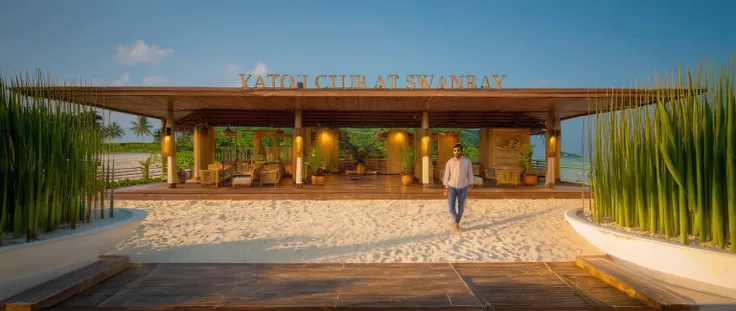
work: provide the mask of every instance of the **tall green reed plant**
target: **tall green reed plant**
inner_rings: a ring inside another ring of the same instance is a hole
[[[104,217],[105,186],[109,180],[109,162],[102,161],[105,155],[104,134],[97,123],[96,112],[93,108],[80,104],[78,89],[62,86],[50,97],[42,93],[45,87],[56,86],[53,80],[39,73],[34,77],[26,75],[8,79],[0,77],[0,183],[0,233],[12,232],[14,239],[26,234],[27,240],[35,240],[40,232],[57,230],[62,224],[67,224],[74,230],[79,222],[90,222],[93,206],[99,205]]]
[[[598,223],[606,219],[614,221],[621,226],[662,234],[669,238],[677,236],[682,244],[688,244],[691,239],[698,239],[700,243],[711,242],[723,250],[730,242],[730,251],[736,253],[736,138],[736,91],[733,56],[729,64],[718,69],[711,65],[699,65],[694,71],[688,70],[655,78],[655,88],[643,88],[645,95],[636,97],[633,101],[628,100],[632,94],[614,90],[620,96],[614,96],[608,104],[609,109],[616,112],[596,113],[588,123],[591,169],[592,217]],[[646,106],[653,99],[655,104]]]

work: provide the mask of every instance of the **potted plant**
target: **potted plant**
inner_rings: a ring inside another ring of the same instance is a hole
[[[311,176],[311,180],[313,185],[324,185],[324,174],[326,170],[323,164],[324,158],[321,152],[316,146],[312,146],[311,154],[309,155],[308,160],[311,168],[316,168],[316,171]]]
[[[522,146],[520,153],[520,166],[522,171],[523,177],[523,184],[530,186],[537,185],[538,181],[538,177],[533,170],[532,163],[533,149],[534,145],[526,144]]]
[[[414,162],[414,153],[411,149],[407,151],[406,149],[402,148],[401,151],[401,164],[402,170],[401,174],[402,184],[406,186],[413,184],[414,180],[413,172]]]
[[[356,167],[358,174],[361,175],[365,174],[367,167],[366,163],[370,150],[362,147],[359,147],[351,143],[349,149],[351,157],[352,164]]]

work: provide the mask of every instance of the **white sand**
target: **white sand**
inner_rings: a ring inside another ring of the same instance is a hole
[[[381,201],[118,201],[115,206],[146,209],[149,215],[131,238],[121,243],[115,253],[131,255],[134,262],[448,262],[496,261],[501,262],[528,261],[572,261],[579,255],[602,253],[578,236],[564,219],[563,212],[570,208],[581,206],[581,200],[469,200],[461,224],[465,230],[457,235],[451,228],[452,223],[445,200]]]

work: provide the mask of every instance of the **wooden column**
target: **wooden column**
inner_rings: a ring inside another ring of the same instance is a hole
[[[203,146],[202,141],[202,130],[196,125],[193,130],[193,136],[192,134],[193,144],[193,155],[194,161],[193,166],[193,174],[194,180],[200,181],[200,171],[202,168],[201,164],[202,160],[202,150]]]
[[[560,122],[555,116],[554,107],[549,110],[546,126],[546,168],[547,170],[545,180],[546,187],[550,188],[554,188],[556,182],[560,180],[559,176],[560,170],[560,132],[559,128]]]
[[[426,187],[430,184],[431,178],[431,162],[432,148],[431,131],[429,127],[429,113],[426,111],[422,112],[420,144],[421,166],[422,170],[421,181],[422,185]]]
[[[167,104],[167,108],[166,131],[161,135],[167,135],[173,144],[173,148],[171,148],[170,153],[167,159],[167,168],[168,172],[167,181],[170,188],[176,188],[177,180],[176,153],[176,149],[175,144],[176,140],[175,129],[175,121],[173,111],[173,100],[168,98]]]
[[[199,171],[207,169],[209,165],[214,163],[215,159],[214,157],[215,147],[215,127],[210,126],[200,128],[195,126],[193,133],[193,144],[194,166],[194,172],[195,180],[200,180]]]
[[[292,132],[292,141],[293,153],[292,160],[293,166],[295,170],[294,175],[295,184],[296,188],[302,188],[303,186],[304,145],[304,140],[302,132],[302,110],[296,110],[295,115],[295,123],[294,128]]]

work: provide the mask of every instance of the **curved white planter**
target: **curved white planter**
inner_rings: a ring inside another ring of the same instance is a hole
[[[634,234],[603,227],[588,221],[581,216],[582,210],[578,208],[565,211],[565,218],[576,231],[591,244],[609,255],[652,270],[733,289],[736,289],[736,255],[702,248],[679,244],[664,240]]]
[[[45,240],[3,247],[0,248],[0,301],[10,297],[24,290],[90,264],[97,260],[99,256],[115,248],[117,244],[129,237],[148,214],[143,210],[129,209],[115,209],[116,216],[127,212],[127,218],[96,228],[77,232]]]

